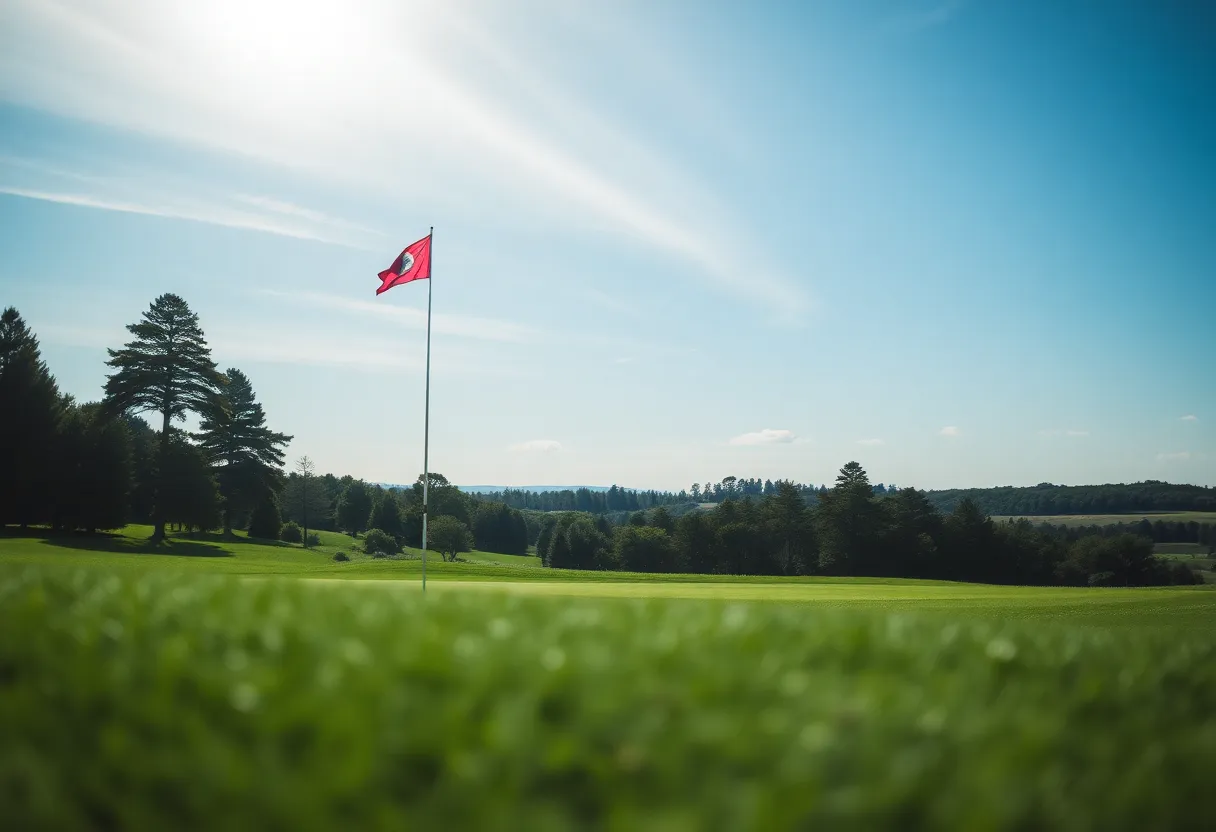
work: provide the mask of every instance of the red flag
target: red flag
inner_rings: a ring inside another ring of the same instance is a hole
[[[376,291],[377,296],[395,286],[417,280],[430,278],[431,236],[429,235],[406,247],[398,256],[390,267],[377,275],[383,283]]]

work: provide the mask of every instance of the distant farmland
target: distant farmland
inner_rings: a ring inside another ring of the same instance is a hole
[[[1185,511],[1183,512],[1151,512],[1120,514],[1080,514],[1058,515],[1022,515],[1018,516],[1002,515],[994,515],[992,519],[998,521],[1024,519],[1036,524],[1045,523],[1058,526],[1077,527],[1097,525],[1111,525],[1136,523],[1144,519],[1154,522],[1160,521],[1168,523],[1183,522],[1216,523],[1216,512],[1208,511]]]

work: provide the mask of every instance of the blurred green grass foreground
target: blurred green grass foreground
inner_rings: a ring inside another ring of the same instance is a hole
[[[1152,625],[1135,626],[1135,603],[1122,603],[1110,624],[932,608],[648,597],[574,597],[454,587],[421,596],[416,582],[323,582],[107,567],[6,561],[0,552],[0,824],[11,829],[324,829],[341,828],[646,829],[915,828],[1104,830],[1210,828],[1216,757],[1216,592],[1199,589],[1140,590]],[[1177,599],[1178,626],[1161,626],[1162,600]],[[1128,590],[1087,590],[1113,599]]]

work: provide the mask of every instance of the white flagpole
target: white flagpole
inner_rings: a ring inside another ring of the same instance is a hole
[[[428,299],[425,402],[424,427],[424,488],[422,542],[422,592],[426,592],[426,571],[429,485],[429,392],[431,325],[431,305],[433,277],[433,226],[429,234],[428,253],[431,259],[428,265]]]

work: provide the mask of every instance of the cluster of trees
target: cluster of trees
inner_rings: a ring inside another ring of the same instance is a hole
[[[410,488],[387,488],[348,476],[313,475],[298,469],[287,476],[281,502],[284,519],[311,528],[344,532],[356,536],[378,529],[393,540],[393,551],[402,546],[420,546],[422,533],[423,479],[421,475]],[[442,552],[441,543],[448,545],[450,556],[473,547],[504,554],[525,554],[539,527],[535,520],[530,525],[524,513],[501,502],[493,502],[464,493],[440,473],[430,473],[428,498],[429,508],[428,546]],[[468,537],[468,545],[459,547],[459,534],[450,523],[439,521],[450,517]],[[378,547],[384,539],[378,536],[373,540]]]
[[[575,512],[547,516],[541,528],[536,547],[544,565],[561,568],[769,575],[819,574],[929,578],[1012,584],[1086,584],[1141,585],[1197,582],[1191,569],[1153,557],[1152,540],[1136,535],[1096,535],[1074,539],[1053,530],[1037,528],[1027,520],[995,524],[974,501],[964,499],[944,517],[923,492],[908,488],[877,495],[860,465],[852,461],[842,468],[834,486],[819,493],[813,507],[795,483],[779,482],[767,497],[724,500],[714,511],[694,512],[675,519],[664,507],[633,515],[627,524],[614,527],[604,516]]]
[[[37,339],[13,307],[0,314],[0,456],[9,466],[0,489],[0,524],[47,525],[58,530],[99,530],[119,528],[132,520],[154,524],[154,539],[163,539],[167,523],[192,528],[232,528],[234,516],[245,517],[259,503],[272,500],[281,483],[282,448],[291,438],[269,430],[248,378],[238,370],[217,371],[196,316],[176,294],[157,297],[140,321],[127,327],[134,337],[120,350],[108,350],[110,373],[101,402],[80,404],[62,393],[41,356]],[[192,412],[200,418],[201,430],[193,436],[173,425]],[[149,411],[162,416],[159,434],[137,415]]]
[[[629,512],[690,502],[691,498],[687,492],[642,491],[627,489],[614,485],[604,491],[585,488],[539,491],[509,488],[499,491],[471,493],[472,499],[506,504],[510,508],[548,512],[555,511],[575,511],[593,514],[604,514],[616,512]]]
[[[1146,538],[1154,543],[1193,543],[1216,549],[1216,523],[1189,521],[1170,521],[1141,519],[1135,522],[1100,525],[1067,526],[1044,523],[1038,525],[1051,533],[1073,540],[1089,536],[1114,536],[1130,534]]]
[[[1148,480],[1140,483],[1068,486],[1043,483],[1029,487],[1001,487],[982,489],[953,489],[928,492],[930,500],[942,511],[950,511],[964,499],[971,499],[987,514],[1002,516],[1076,514],[1108,514],[1165,511],[1216,511],[1216,488]]]
[[[941,512],[950,513],[965,499],[971,499],[985,514],[1001,516],[1072,514],[1105,514],[1158,511],[1216,511],[1216,488],[1151,481],[1137,483],[1084,486],[1062,486],[1045,483],[1029,487],[1006,486],[982,489],[951,489],[925,492],[931,503]],[[503,502],[513,507],[549,511],[576,511],[594,514],[608,514],[682,505],[770,497],[776,494],[780,483],[767,479],[728,476],[718,482],[695,483],[679,492],[661,491],[636,491],[613,486],[606,491],[594,491],[584,488],[571,490],[535,491],[508,489],[498,492],[479,494],[475,498]],[[830,488],[826,485],[790,483],[811,505]],[[871,486],[875,497],[892,496],[901,490],[895,485],[878,483]]]

